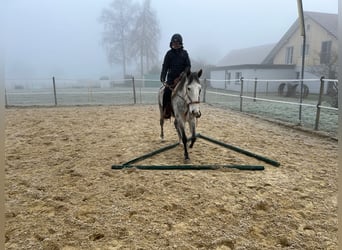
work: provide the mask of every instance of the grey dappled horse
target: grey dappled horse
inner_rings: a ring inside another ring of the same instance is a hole
[[[201,86],[199,78],[201,77],[202,73],[202,68],[197,72],[191,72],[189,68],[181,74],[179,83],[175,87],[172,93],[171,99],[172,109],[173,109],[172,116],[175,117],[174,124],[181,144],[182,141],[184,148],[184,154],[185,160],[189,160],[189,157],[187,147],[187,138],[186,134],[185,129],[186,122],[188,122],[190,130],[191,136],[191,142],[189,147],[192,148],[196,140],[196,118],[199,118],[201,116],[200,107],[200,100]],[[163,141],[164,138],[164,133],[163,129],[164,121],[164,117],[162,104],[162,100],[165,86],[161,86],[158,96],[158,100],[160,113],[160,120],[161,132],[160,136]]]

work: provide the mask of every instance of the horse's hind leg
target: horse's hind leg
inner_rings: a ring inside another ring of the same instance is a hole
[[[163,142],[164,139],[164,132],[163,128],[164,122],[163,105],[162,106],[163,100],[163,95],[164,91],[162,88],[158,94],[158,99],[160,115],[160,129],[161,127],[160,137]]]
[[[163,142],[164,139],[164,132],[163,128],[164,122],[163,111],[162,106],[159,102],[160,119],[160,127],[161,131],[160,133],[160,137]]]
[[[160,121],[160,125],[161,131],[160,136],[161,140],[164,140],[164,131],[163,130],[164,120],[161,116]]]

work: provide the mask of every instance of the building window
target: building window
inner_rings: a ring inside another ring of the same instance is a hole
[[[306,57],[309,53],[309,44],[306,44],[305,49],[305,55]],[[301,46],[301,57],[303,53],[303,43]]]
[[[332,41],[326,41],[322,42],[321,46],[320,63],[321,64],[328,64],[330,63],[331,55],[331,51]]]
[[[242,75],[242,73],[240,72],[235,72],[235,77],[236,81],[235,79],[235,84],[238,85],[240,84],[240,79]]]
[[[289,47],[286,48],[285,60],[285,64],[292,64],[293,62],[293,46]]]

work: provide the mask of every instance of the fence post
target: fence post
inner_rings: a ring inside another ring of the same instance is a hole
[[[53,83],[54,98],[55,106],[57,106],[57,101],[56,90],[55,81],[55,77],[54,76],[52,77]]]
[[[241,87],[240,92],[240,112],[242,112],[242,108],[243,96],[242,98],[243,94],[243,77],[241,77],[240,80]]]
[[[203,101],[205,104],[206,100],[206,96],[207,84],[207,80],[205,77],[204,82],[204,86],[203,97]]]
[[[8,107],[8,103],[7,94],[6,87],[5,90],[5,107],[7,108]]]
[[[321,109],[320,106],[322,101],[322,97],[324,90],[324,77],[323,75],[320,79],[320,89],[318,101],[317,106],[316,114],[315,127],[315,128],[313,129],[318,130],[320,117],[320,113]]]
[[[256,102],[256,98],[257,86],[257,77],[255,77],[254,88],[254,93],[253,97],[254,97],[253,101]]]
[[[136,92],[135,85],[134,76],[132,76],[132,82],[133,88],[133,92],[134,104],[136,104]]]

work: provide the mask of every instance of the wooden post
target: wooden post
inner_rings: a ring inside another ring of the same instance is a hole
[[[57,101],[56,90],[55,81],[55,77],[54,76],[52,77],[53,83],[54,98],[55,106],[57,106]]]
[[[8,103],[7,94],[6,87],[5,89],[5,107],[8,107]]]
[[[204,82],[204,86],[203,97],[203,101],[205,104],[206,100],[206,96],[207,84],[207,80],[205,77]]]
[[[136,92],[135,85],[134,76],[132,76],[132,82],[133,88],[133,92],[134,104],[136,104]]]
[[[257,79],[255,76],[254,89],[254,93],[253,97],[254,97],[253,101],[256,102],[256,98],[257,86]]]
[[[320,117],[320,113],[321,109],[320,106],[322,101],[322,97],[324,90],[324,77],[323,75],[320,79],[320,89],[318,101],[316,111],[315,129],[316,130],[318,130]]]

